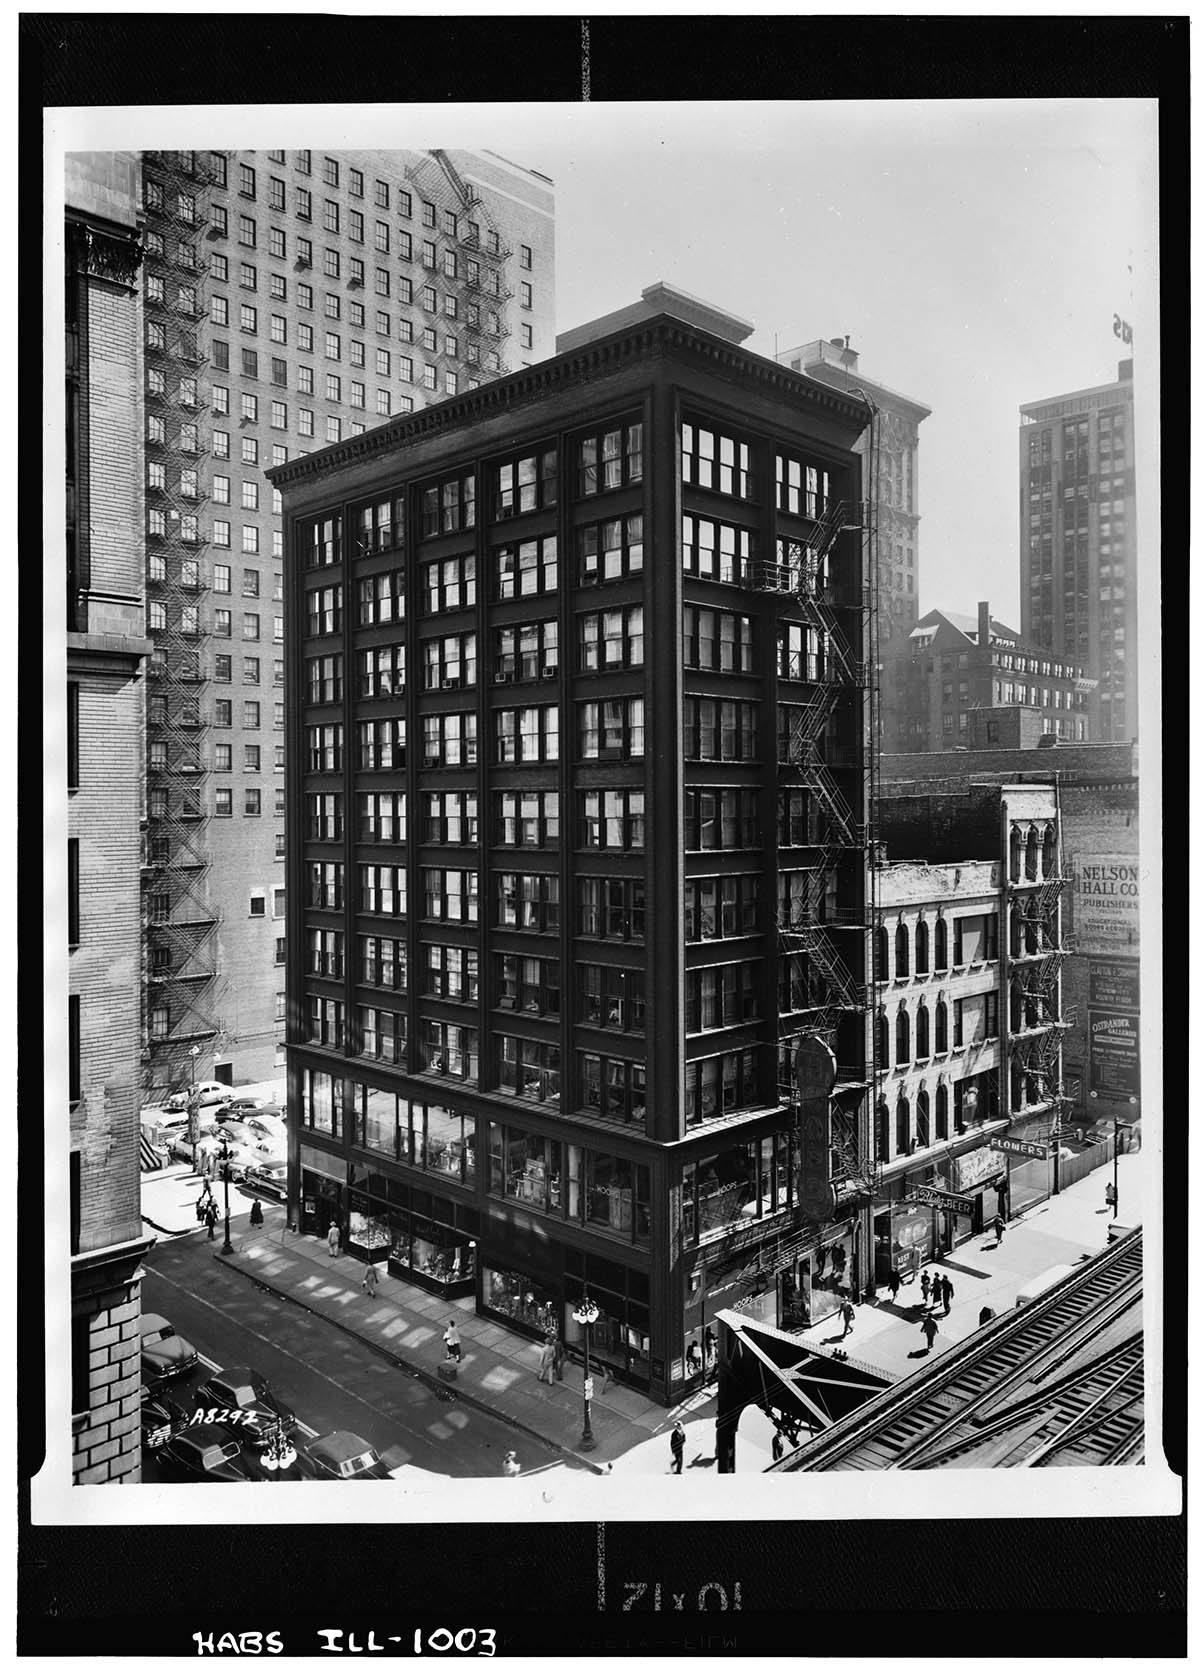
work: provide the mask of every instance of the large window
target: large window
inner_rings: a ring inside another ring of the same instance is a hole
[[[394,571],[359,578],[357,582],[358,622],[360,626],[379,625],[402,622],[405,618],[405,605],[406,589],[403,571]]]
[[[685,1028],[690,1033],[732,1027],[761,1017],[762,966],[758,963],[740,963],[689,970],[685,976]]]
[[[471,869],[424,868],[421,873],[422,915],[427,920],[474,923],[478,921],[478,871]]]
[[[359,901],[362,912],[375,915],[402,916],[407,915],[407,876],[405,867],[385,864],[359,864],[358,869]]]
[[[582,964],[578,968],[578,1018],[589,1026],[621,1032],[643,1033],[645,1029],[645,977],[643,971],[606,965]]]
[[[493,518],[499,520],[554,505],[557,501],[557,450],[552,447],[537,451],[497,467],[494,473],[493,502]]]
[[[554,706],[533,706],[514,709],[500,709],[495,712],[496,761],[503,763],[555,762],[558,758],[558,709]]]
[[[341,723],[306,728],[306,749],[307,767],[310,772],[340,772],[342,767],[343,727]]]
[[[438,613],[473,606],[476,598],[475,556],[463,556],[424,563],[421,567],[421,586],[422,606],[426,613]]]
[[[405,650],[403,643],[376,646],[356,652],[356,694],[359,699],[379,699],[393,697],[404,692],[406,683]]]
[[[494,677],[497,683],[522,682],[556,676],[558,671],[558,627],[554,620],[498,629],[495,635]]]
[[[639,879],[582,876],[577,879],[579,907],[579,935],[590,938],[623,941],[643,941],[645,929],[645,884]]]
[[[580,753],[584,759],[606,759],[641,758],[645,753],[644,732],[644,699],[640,697],[620,697],[597,702],[584,702],[577,705]]]
[[[557,538],[553,534],[497,547],[493,551],[495,596],[501,600],[554,592],[557,588]]]
[[[479,838],[477,792],[455,790],[444,792],[423,792],[421,797],[422,819],[421,839],[429,844],[477,845]]]
[[[592,790],[580,792],[580,840],[582,846],[620,850],[641,850],[645,844],[645,793],[642,789],[620,788],[609,790]]]
[[[688,879],[685,883],[684,903],[685,940],[690,942],[727,938],[757,933],[759,927],[758,912],[758,876],[751,874]]]
[[[645,1126],[646,1073],[644,1064],[610,1056],[579,1052],[577,1056],[580,1077],[579,1102],[581,1107],[599,1117]]]
[[[684,573],[699,579],[714,580],[743,587],[751,575],[754,556],[754,536],[751,530],[733,525],[685,514],[682,519],[682,565]]]
[[[758,823],[756,792],[748,789],[684,789],[684,846],[689,850],[756,848],[762,844]]]
[[[360,1004],[357,1008],[357,1049],[359,1055],[391,1063],[404,1063],[407,1055],[407,1021],[405,1013]]]
[[[305,594],[305,630],[307,636],[328,636],[341,631],[342,623],[343,591],[340,585],[310,588]],[[254,634],[243,634],[248,637],[258,637]]]
[[[421,988],[423,994],[456,1002],[475,1003],[478,997],[478,951],[470,948],[433,943],[425,946]]]
[[[750,702],[685,696],[683,700],[683,741],[685,758],[703,760],[753,760],[757,758],[757,704]]]
[[[403,548],[404,539],[404,499],[402,494],[359,508],[355,518],[356,528],[355,541],[358,555],[364,557]]]
[[[453,1023],[423,1019],[418,1023],[419,1071],[434,1073],[472,1083],[478,1081],[478,1030]]]
[[[504,953],[497,956],[498,993],[497,1002],[501,1008],[557,1018],[560,1008],[560,967],[558,959]]]
[[[515,1096],[541,1102],[557,1101],[560,1091],[560,1051],[557,1045],[501,1033],[494,1035],[499,1048],[499,1090]]]
[[[686,668],[728,672],[753,673],[753,625],[750,618],[716,610],[685,605],[683,615],[683,661]]]
[[[755,497],[756,490],[749,443],[692,422],[685,422],[681,425],[682,473],[684,483],[749,500]]]
[[[643,427],[641,423],[617,424],[598,434],[585,437],[577,441],[577,491],[582,498],[641,482],[643,474]]]
[[[390,716],[382,719],[357,722],[358,765],[361,770],[395,771],[404,766],[406,759],[406,720],[402,717]]]
[[[559,878],[553,875],[501,872],[498,877],[497,906],[497,922],[499,926],[536,933],[557,934],[559,925]]]
[[[342,795],[335,793],[310,795],[305,797],[306,817],[306,831],[308,838],[316,840],[340,840],[343,832]]]
[[[498,791],[493,793],[496,812],[496,840],[501,846],[537,848],[558,846],[559,839],[559,800],[557,791]]]
[[[407,947],[404,939],[374,935],[360,935],[359,940],[359,980],[366,985],[402,992],[407,989]]]
[[[448,478],[421,491],[421,532],[423,537],[473,528],[475,524],[475,478],[473,472]]]
[[[584,614],[576,618],[579,669],[585,672],[616,670],[643,665],[643,609],[639,605]]]
[[[474,633],[448,635],[444,638],[424,640],[421,645],[423,690],[433,690],[472,687],[476,684],[476,637]]]
[[[344,933],[338,929],[308,928],[305,934],[305,968],[309,974],[338,978],[342,977],[344,964]]]
[[[757,1103],[760,1099],[757,1050],[752,1048],[688,1062],[685,1066],[684,1103],[686,1123],[692,1125],[715,1118],[739,1108]]]
[[[776,509],[815,521],[828,507],[830,496],[830,473],[818,465],[777,453],[775,457],[775,477]]]
[[[360,841],[389,843],[406,841],[406,797],[404,791],[379,791],[375,792],[360,792],[357,796],[357,836]]]
[[[639,514],[584,525],[576,531],[577,573],[578,585],[588,585],[617,580],[641,573],[643,566],[643,517]]]

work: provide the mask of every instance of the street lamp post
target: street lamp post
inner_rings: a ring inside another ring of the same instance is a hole
[[[1113,1195],[1113,1218],[1117,1216],[1119,1203],[1118,1188],[1118,1158],[1121,1130],[1132,1130],[1132,1123],[1124,1122],[1114,1118],[1114,1134],[1113,1179],[1112,1183]]]
[[[572,1315],[576,1323],[582,1327],[584,1334],[584,1403],[583,1428],[579,1450],[589,1451],[595,1448],[596,1442],[592,1432],[590,1414],[592,1387],[590,1368],[590,1328],[599,1316],[599,1309],[589,1298],[585,1287],[581,1304],[573,1310]]]
[[[220,1154],[221,1168],[224,1187],[224,1239],[222,1252],[227,1254],[232,1252],[230,1225],[229,1179],[230,1175],[229,1146],[228,1135],[222,1131],[220,1142]]]

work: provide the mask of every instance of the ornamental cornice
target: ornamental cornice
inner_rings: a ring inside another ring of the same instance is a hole
[[[144,252],[141,241],[136,232],[121,233],[72,219],[67,225],[68,245],[76,273],[133,290]]]

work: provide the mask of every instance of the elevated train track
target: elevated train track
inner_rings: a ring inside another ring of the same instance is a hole
[[[1111,1465],[1139,1463],[1144,1457],[1144,1358],[1142,1328],[1142,1235],[1138,1230],[1093,1257],[1032,1305],[1006,1313],[774,1466],[778,1470],[860,1470]]]

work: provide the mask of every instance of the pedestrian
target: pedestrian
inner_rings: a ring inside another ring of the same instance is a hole
[[[897,1300],[898,1295],[901,1285],[901,1278],[899,1272],[893,1267],[888,1279],[887,1286],[891,1295],[893,1303]]]
[[[779,1430],[776,1429],[773,1436],[771,1447],[772,1459],[777,1462],[782,1459],[784,1452],[784,1445],[782,1436]]]
[[[953,1284],[948,1276],[943,1276],[942,1283],[942,1295],[944,1311],[944,1315],[948,1315],[951,1309],[951,1302],[954,1292]]]
[[[368,1262],[363,1276],[362,1287],[368,1298],[374,1298],[378,1288],[378,1272],[374,1263]]]
[[[502,1471],[505,1476],[510,1478],[518,1476],[521,1470],[521,1466],[514,1451],[510,1450],[506,1453],[502,1465]]]
[[[928,1305],[930,1295],[931,1283],[930,1277],[928,1272],[922,1272],[920,1280],[921,1291],[924,1304]]]
[[[931,1314],[927,1314],[919,1325],[927,1341],[927,1351],[931,1351],[938,1332],[938,1326]]]
[[[564,1367],[565,1361],[565,1345],[561,1337],[556,1334],[553,1339],[553,1379],[559,1382],[565,1381]]]
[[[847,1299],[840,1308],[840,1312],[843,1322],[843,1332],[842,1339],[845,1339],[852,1330],[855,1317],[855,1310],[853,1304]]]
[[[337,1257],[340,1250],[340,1225],[334,1220],[329,1227],[327,1236],[329,1257]]]
[[[461,1360],[462,1352],[462,1347],[456,1323],[452,1318],[448,1324],[443,1338],[448,1358],[453,1359],[456,1363]]]
[[[941,1275],[935,1273],[933,1279],[931,1287],[932,1306],[936,1307],[940,1305],[942,1300],[943,1282]]]
[[[208,1229],[208,1240],[214,1240],[215,1234],[215,1228],[219,1215],[215,1200],[210,1198],[206,1208],[205,1216]]]
[[[1003,1180],[997,1184],[996,1190],[998,1213],[1003,1220],[1007,1220],[1009,1204],[1009,1187],[1007,1181]]]
[[[685,1439],[683,1424],[677,1420],[674,1425],[670,1439],[670,1445],[672,1456],[672,1472],[678,1476],[682,1473]]]
[[[690,1376],[701,1374],[703,1367],[699,1345],[694,1339],[687,1348],[685,1371]]]
[[[1002,1244],[1005,1226],[1003,1219],[998,1214],[993,1218],[992,1227],[996,1240],[996,1246],[998,1247]]]
[[[1118,1191],[1116,1185],[1110,1181],[1106,1184],[1105,1191],[1105,1200],[1106,1206],[1112,1209],[1113,1215],[1115,1219],[1118,1209]]]
[[[538,1378],[539,1382],[554,1382],[554,1348],[551,1339],[547,1336],[540,1350]]]
[[[249,1218],[250,1226],[257,1227],[262,1226],[264,1222],[264,1218],[260,1200],[256,1197],[253,1202]]]
[[[717,1364],[717,1336],[711,1325],[706,1325],[703,1336],[703,1349],[706,1374],[710,1376],[715,1373]]]

